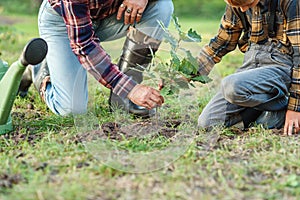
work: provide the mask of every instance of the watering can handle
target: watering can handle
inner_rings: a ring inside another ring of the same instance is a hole
[[[35,65],[41,62],[45,57],[47,53],[48,49],[48,47],[46,41],[41,38],[35,38],[30,41],[27,44],[24,48],[20,58],[22,65],[26,66],[30,64],[31,65]]]

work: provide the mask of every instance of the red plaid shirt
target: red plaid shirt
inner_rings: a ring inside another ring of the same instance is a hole
[[[102,19],[118,11],[118,8],[122,1],[120,0],[48,0],[51,5],[63,18],[66,25],[71,48],[85,69],[95,77],[100,83],[109,88],[112,88],[114,93],[122,97],[126,97],[128,94],[137,83],[120,71],[116,65],[112,63],[110,57],[101,46],[99,38],[96,37],[92,26],[92,19]]]

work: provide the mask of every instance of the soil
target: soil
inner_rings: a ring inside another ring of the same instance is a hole
[[[12,174],[14,175],[3,173],[5,174],[0,174],[0,188],[12,188],[14,184],[15,185],[19,183],[19,182],[24,181],[24,178],[19,174]]]
[[[18,19],[6,16],[0,16],[0,25],[10,25],[21,22],[22,20],[23,19]]]
[[[140,121],[127,125],[121,123],[109,122],[102,124],[100,129],[77,134],[71,139],[76,143],[81,143],[101,138],[102,139],[108,139],[119,141],[136,137],[136,133],[139,133],[139,137],[147,135],[152,132],[156,132],[150,137],[155,137],[162,136],[172,141],[172,138],[175,137],[178,132],[178,128],[182,123],[182,121],[177,119],[170,119],[158,122],[149,120]],[[230,130],[232,134],[225,135],[219,132],[199,133],[199,137],[202,137],[201,140],[196,141],[196,145],[199,149],[197,156],[202,158],[215,149],[217,149],[224,144],[233,140],[237,137],[246,134],[251,134],[251,130],[243,131],[238,128],[231,128]],[[23,127],[15,127],[15,130],[11,133],[0,136],[0,140],[4,138],[10,140],[17,145],[18,144],[26,141],[33,146],[47,134],[43,132],[38,132],[32,127],[27,127],[25,132]],[[0,173],[0,188],[11,188],[18,184],[27,182],[26,178],[19,174]],[[12,115],[15,119],[25,119],[31,116],[26,116],[30,113],[34,114],[38,118],[38,113],[34,107],[27,105],[27,113],[21,112],[13,112]],[[47,182],[56,182],[57,180],[58,169],[54,168],[48,177]],[[36,171],[43,170],[48,167],[48,163],[44,162],[35,167]],[[90,165],[88,162],[79,162],[76,166],[76,168],[84,168]],[[270,131],[274,134],[282,134],[283,130],[282,129],[276,130],[275,129]],[[22,158],[27,153],[21,152],[15,156],[17,158]],[[26,164],[25,160],[23,164]]]
[[[103,139],[108,138],[114,140],[120,141],[125,139],[129,139],[138,136],[145,136],[152,132],[157,133],[152,137],[163,136],[166,138],[171,138],[175,136],[178,131],[177,128],[182,122],[179,120],[170,120],[158,122],[150,121],[151,120],[147,120],[140,122],[136,122],[129,125],[122,125],[121,123],[111,122],[103,123],[100,130],[95,130],[83,133],[76,135],[76,141],[81,142],[95,140],[100,138]]]

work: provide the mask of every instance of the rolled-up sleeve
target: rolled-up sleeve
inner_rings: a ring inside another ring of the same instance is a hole
[[[241,23],[238,18],[233,12],[231,7],[226,6],[226,10],[224,15],[223,15],[218,33],[214,38],[210,40],[210,43],[202,48],[198,56],[199,69],[198,73],[202,75],[208,75],[211,70],[216,63],[220,62],[223,56],[229,52],[234,50],[237,46],[240,37],[243,30]]]

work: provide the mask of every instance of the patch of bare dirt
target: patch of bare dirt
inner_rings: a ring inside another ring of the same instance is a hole
[[[25,141],[32,145],[34,145],[44,137],[45,133],[43,132],[38,132],[38,127],[33,127],[27,126],[29,127],[16,126],[13,131],[2,135],[0,135],[0,140],[4,140],[3,139],[12,141],[15,145],[17,145]],[[29,118],[33,118],[38,119],[41,115],[37,112],[33,112],[35,111],[30,112],[30,110],[26,110],[29,111],[25,113],[23,112],[12,112],[11,116],[15,121],[22,120],[26,120]],[[0,151],[1,153],[1,149],[0,147]]]
[[[6,16],[0,16],[0,25],[11,25],[17,23],[22,22],[22,19],[19,19]]]
[[[14,142],[15,145],[17,145],[22,142],[27,141],[29,144],[34,145],[44,137],[44,133],[36,133],[32,134],[28,133],[21,133],[18,129],[13,132],[3,135],[0,136],[0,139],[4,139],[2,138],[8,139]]]
[[[163,136],[167,138],[172,138],[178,132],[177,127],[181,124],[181,120],[172,120],[157,122],[151,121],[147,121],[133,123],[129,125],[123,125],[120,123],[113,122],[109,122],[102,124],[100,130],[95,130],[83,133],[76,135],[76,142],[81,142],[95,140],[100,138],[102,139],[107,138],[120,141],[124,139],[128,139],[137,136],[145,136],[151,133],[155,132],[155,135],[153,137],[159,136]]]
[[[0,174],[0,188],[11,188],[15,185],[19,183],[25,179],[19,174],[16,174],[12,175],[4,173],[5,174]]]

